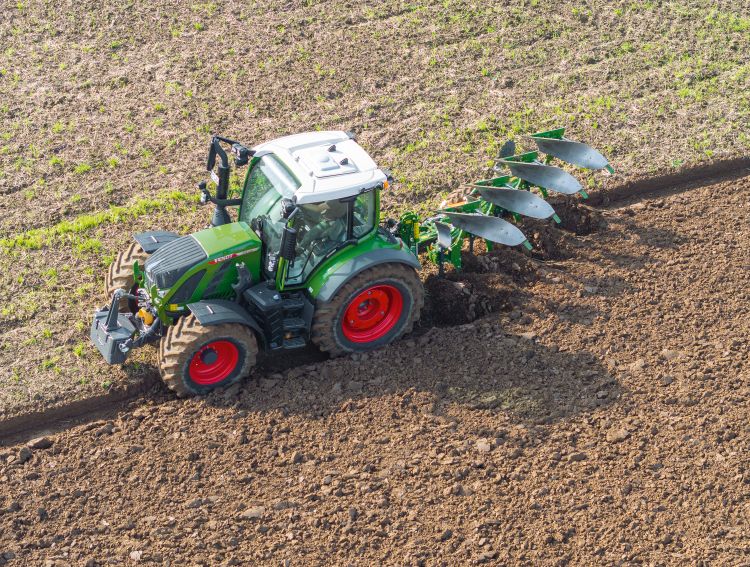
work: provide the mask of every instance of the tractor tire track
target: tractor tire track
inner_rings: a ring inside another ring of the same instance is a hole
[[[734,179],[745,177],[750,173],[750,157],[743,156],[690,167],[674,172],[669,172],[658,175],[626,182],[608,189],[606,188],[591,195],[586,204],[601,207],[614,207],[617,203],[635,198],[643,198],[656,193],[665,196],[695,190],[708,185]]]
[[[104,394],[72,401],[65,404],[19,415],[0,421],[0,446],[20,443],[36,437],[60,431],[99,419],[113,416],[128,406],[128,404],[158,386],[158,376],[149,376],[141,381],[128,384],[123,387],[114,387]],[[158,387],[153,393],[159,395]]]

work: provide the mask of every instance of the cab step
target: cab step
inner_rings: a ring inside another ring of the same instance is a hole
[[[283,349],[289,350],[302,348],[306,346],[307,342],[303,337],[295,337],[284,340],[282,345]]]
[[[296,317],[289,318],[285,318],[283,321],[283,328],[285,332],[290,331],[295,331],[299,330],[306,329],[306,324],[303,318]]]
[[[285,312],[299,311],[303,309],[305,305],[305,302],[301,295],[285,297],[282,302],[282,307]]]

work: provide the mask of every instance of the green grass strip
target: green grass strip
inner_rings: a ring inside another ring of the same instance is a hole
[[[74,234],[87,231],[106,223],[119,223],[157,211],[173,210],[178,203],[198,203],[198,196],[180,191],[171,191],[152,198],[140,198],[132,203],[125,206],[113,206],[104,211],[81,215],[71,220],[64,220],[52,226],[30,230],[8,238],[0,239],[0,247],[7,251],[17,248],[32,250],[37,250],[49,245],[58,237],[68,234]]]

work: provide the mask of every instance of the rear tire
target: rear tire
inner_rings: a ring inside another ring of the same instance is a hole
[[[312,341],[322,350],[336,357],[343,354],[369,351],[391,343],[412,330],[414,322],[418,321],[424,302],[424,293],[422,284],[414,269],[404,264],[396,263],[385,263],[365,270],[347,282],[330,302],[318,302],[312,324],[311,335]]]
[[[255,363],[258,350],[256,337],[249,328],[238,324],[225,324],[210,326],[202,326],[193,314],[179,319],[176,324],[169,327],[160,342],[158,356],[159,368],[164,383],[180,397],[206,394],[214,389],[227,387],[248,374]]]
[[[120,252],[109,267],[105,280],[105,292],[107,300],[111,300],[113,293],[118,289],[125,289],[130,293],[135,286],[134,271],[134,265],[137,260],[140,267],[143,267],[148,255],[137,242],[133,242],[126,250]],[[127,299],[121,299],[119,311],[124,312],[131,310]]]

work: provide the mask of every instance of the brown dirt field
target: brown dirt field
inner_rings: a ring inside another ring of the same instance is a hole
[[[434,267],[424,269],[428,299],[422,324],[409,338],[372,355],[330,360],[310,349],[289,360],[265,359],[243,385],[203,400],[177,401],[159,386],[124,410],[100,408],[78,426],[53,423],[35,447],[0,446],[0,565],[215,564],[459,565],[470,564],[745,564],[750,551],[748,453],[749,177],[609,204],[610,190],[662,173],[748,154],[750,109],[750,23],[744,3],[666,2],[473,2],[454,0],[423,5],[390,0],[373,6],[343,1],[114,3],[25,0],[0,9],[0,350],[0,426],[28,412],[85,403],[108,391],[148,384],[156,378],[153,351],[143,348],[123,368],[108,368],[88,341],[89,314],[102,303],[103,270],[136,231],[158,227],[187,233],[204,226],[210,213],[195,204],[210,132],[222,133],[252,144],[285,134],[320,128],[353,130],[374,158],[400,180],[384,200],[387,211],[429,210],[460,183],[482,177],[504,140],[559,125],[608,154],[618,171],[614,177],[583,177],[597,209],[569,200],[555,204],[565,225],[525,222],[523,229],[536,246],[531,254],[505,249],[465,258],[467,271],[437,280]]]
[[[667,193],[599,209],[609,228],[586,236],[565,235],[565,245],[576,250],[568,259],[535,263],[534,278],[505,275],[519,287],[509,298],[512,307],[462,326],[433,327],[373,354],[312,363],[279,373],[262,372],[229,391],[203,399],[154,401],[125,410],[109,421],[97,421],[49,436],[35,448],[16,446],[0,450],[0,554],[8,564],[93,565],[103,564],[262,565],[670,564],[737,565],[745,563],[750,545],[750,506],[747,411],[750,400],[750,294],[750,176],[678,193]]]

